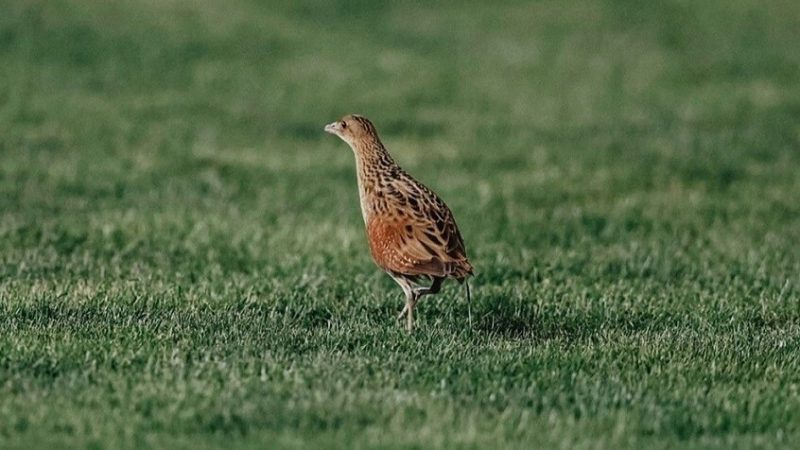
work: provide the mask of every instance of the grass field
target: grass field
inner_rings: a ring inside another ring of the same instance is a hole
[[[799,1],[530,1],[508,2],[182,1],[0,0],[0,448],[412,448],[788,448],[800,445],[800,5]],[[351,111],[372,117],[390,150],[406,169],[438,192],[454,210],[476,269],[470,330],[463,292],[455,283],[419,305],[417,331],[411,336],[393,319],[403,304],[401,291],[369,258],[358,204],[352,151],[322,130],[323,125]]]

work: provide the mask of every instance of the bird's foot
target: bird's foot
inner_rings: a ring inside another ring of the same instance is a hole
[[[398,315],[397,318],[398,321],[402,320],[406,315],[408,310],[408,306],[406,305],[401,311]]]

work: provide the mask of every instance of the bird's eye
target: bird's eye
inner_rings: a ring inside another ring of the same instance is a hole
[[[344,130],[344,128],[347,128],[347,123],[343,121],[341,122],[341,126]]]

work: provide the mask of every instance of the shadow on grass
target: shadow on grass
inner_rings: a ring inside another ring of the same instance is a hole
[[[631,309],[622,309],[606,310],[601,305],[579,308],[564,306],[540,305],[532,302],[528,305],[515,304],[508,305],[495,302],[491,304],[482,304],[474,317],[474,329],[486,336],[496,336],[513,339],[526,339],[541,340],[560,339],[570,341],[586,340],[603,333],[621,332],[627,334],[643,332],[656,332],[682,324],[689,325],[690,318],[679,312],[667,312],[662,310],[646,311]]]

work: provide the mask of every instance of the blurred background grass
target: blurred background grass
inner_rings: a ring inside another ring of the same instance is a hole
[[[735,1],[421,2],[325,1],[0,1],[0,442],[8,446],[261,446],[513,446],[788,446],[799,438],[800,251],[800,2]],[[369,261],[357,200],[352,154],[345,145],[321,131],[324,124],[353,111],[372,118],[390,150],[404,167],[442,195],[456,214],[476,269],[475,333],[465,333],[465,308],[455,287],[420,306],[420,331],[409,339],[391,319],[400,306],[400,291]]]

